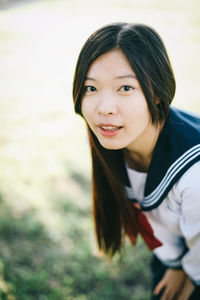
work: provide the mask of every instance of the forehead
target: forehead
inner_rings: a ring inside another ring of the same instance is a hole
[[[124,75],[125,74],[135,75],[135,74],[131,66],[129,61],[121,49],[114,49],[98,57],[90,66],[87,73],[87,78],[95,78],[99,76],[103,76],[108,75],[115,77],[119,77]]]

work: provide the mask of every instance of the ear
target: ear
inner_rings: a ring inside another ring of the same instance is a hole
[[[161,101],[160,98],[157,97],[155,101],[156,106],[157,105],[160,104]]]

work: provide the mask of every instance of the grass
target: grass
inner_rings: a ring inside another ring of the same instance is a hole
[[[32,1],[26,5],[14,6],[0,12],[0,64],[1,72],[0,101],[1,107],[0,132],[0,300],[106,300],[150,300],[150,275],[149,266],[150,254],[140,239],[135,249],[128,241],[121,256],[116,256],[111,263],[97,255],[91,215],[90,176],[90,160],[87,139],[82,121],[74,115],[72,104],[71,87],[74,68],[78,53],[88,34],[102,24],[118,20],[144,22],[156,27],[164,36],[174,64],[178,87],[175,103],[182,107],[200,111],[198,96],[199,60],[199,30],[197,1],[181,2],[181,9],[178,0],[165,3],[165,9],[156,1],[143,1],[135,3],[131,1],[85,1],[84,6],[80,0],[57,1]]]
[[[57,235],[52,235],[52,232],[48,232],[44,225],[36,219],[38,211],[31,209],[18,213],[1,200],[0,233],[1,238],[0,243],[0,275],[1,299],[83,299],[149,299],[149,288],[145,291],[144,286],[149,287],[150,282],[150,275],[148,270],[144,271],[148,265],[149,255],[147,250],[140,241],[135,250],[127,243],[126,249],[121,259],[117,256],[113,262],[105,262],[93,254],[91,247],[91,233],[90,207],[81,207],[75,204],[75,199],[71,199],[57,193],[47,198],[54,203],[54,212],[58,213],[62,221],[62,231]]]

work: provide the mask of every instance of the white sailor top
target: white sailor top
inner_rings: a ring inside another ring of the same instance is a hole
[[[142,210],[149,222],[153,230],[155,236],[163,245],[153,250],[156,256],[166,265],[173,268],[182,267],[193,282],[200,286],[200,116],[170,107],[170,112],[162,131],[158,139],[147,174],[134,171],[127,168],[126,190],[128,198],[132,201],[139,202]]]

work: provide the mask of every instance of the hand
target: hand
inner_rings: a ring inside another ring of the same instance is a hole
[[[183,287],[179,295],[177,300],[188,300],[195,288],[195,286],[188,277],[187,277]]]
[[[185,283],[187,278],[188,278],[186,274],[183,270],[180,270],[168,269],[161,280],[157,285],[154,290],[154,295],[158,295],[161,291],[163,288],[164,290],[161,299],[162,300],[175,300],[177,299],[177,295],[185,289],[183,287]],[[183,298],[179,298],[182,300],[183,300]],[[188,299],[186,298],[184,298],[184,300]]]

